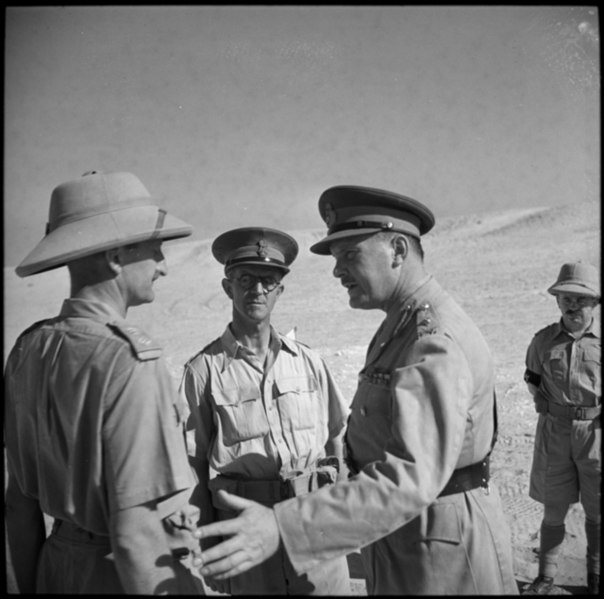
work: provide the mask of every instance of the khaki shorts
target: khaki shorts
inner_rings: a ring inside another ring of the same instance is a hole
[[[555,497],[556,502],[569,504],[581,501],[587,512],[599,513],[601,470],[601,427],[600,416],[593,420],[570,420],[548,414],[539,416],[535,437],[535,443],[531,473],[529,494],[531,498],[542,503],[549,502]]]

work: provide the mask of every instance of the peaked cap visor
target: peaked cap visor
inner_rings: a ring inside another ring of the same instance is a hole
[[[432,211],[420,202],[412,198],[381,189],[360,186],[342,185],[327,189],[320,197],[318,207],[321,216],[328,226],[327,235],[309,248],[312,253],[323,255],[330,255],[330,246],[332,242],[349,237],[375,233],[381,231],[394,231],[418,237],[428,232],[434,226],[435,220]]]
[[[245,227],[228,231],[217,237],[212,244],[212,252],[217,261],[224,265],[226,271],[233,267],[242,265],[272,267],[280,269],[285,273],[289,272],[289,265],[296,259],[298,252],[298,245],[295,239],[289,235],[279,230],[263,227]]]
[[[16,268],[17,275],[24,277],[63,266],[71,261],[103,251],[122,246],[154,239],[167,240],[181,238],[191,235],[193,230],[191,226],[153,205],[125,208],[116,212],[106,213],[67,223],[48,233]]]

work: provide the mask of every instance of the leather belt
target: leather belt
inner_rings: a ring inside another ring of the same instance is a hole
[[[96,545],[103,545],[110,546],[110,537],[106,535],[100,535],[86,530],[71,522],[55,518],[52,529],[52,533],[64,539],[69,541],[90,543]]]
[[[546,408],[547,412],[555,416],[563,417],[572,420],[592,420],[601,415],[601,406],[568,406],[547,402]]]
[[[82,528],[71,522],[58,519],[54,519],[51,533],[67,541],[105,547],[111,551],[111,544],[109,536],[93,533]],[[175,559],[182,560],[189,556],[190,551],[187,547],[172,549],[171,552]]]
[[[489,465],[490,460],[488,456],[480,462],[455,470],[451,477],[438,497],[441,497],[457,493],[468,491],[477,488],[482,487],[488,490],[488,483],[490,478]]]

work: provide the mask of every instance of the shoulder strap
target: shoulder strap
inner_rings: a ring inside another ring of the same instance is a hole
[[[144,361],[160,358],[162,351],[161,346],[154,341],[145,334],[137,327],[126,323],[121,323],[113,322],[106,325],[121,337],[128,341],[134,353],[139,360]]]

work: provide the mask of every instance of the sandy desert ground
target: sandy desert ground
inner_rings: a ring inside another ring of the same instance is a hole
[[[496,361],[500,432],[493,456],[492,475],[503,499],[506,516],[512,531],[516,575],[520,587],[537,574],[537,553],[541,506],[527,496],[536,416],[522,379],[526,347],[536,331],[560,317],[555,301],[545,290],[556,278],[562,262],[584,260],[600,266],[601,233],[600,206],[595,202],[560,207],[488,212],[441,220],[424,239],[427,268],[459,301],[480,326],[491,347]],[[321,352],[345,394],[352,400],[357,373],[363,362],[366,346],[384,314],[378,311],[361,311],[349,309],[346,292],[331,275],[332,258],[312,255],[307,248],[324,234],[322,228],[310,231],[289,231],[300,243],[300,254],[285,282],[286,290],[275,310],[273,322],[282,333],[297,328],[297,338]],[[210,253],[210,241],[184,242],[164,244],[170,274],[156,283],[156,302],[131,310],[130,319],[163,344],[168,362],[177,384],[183,363],[222,332],[230,318],[230,304],[220,285],[222,270]],[[19,332],[36,320],[55,315],[69,290],[66,268],[20,280],[11,268],[5,268],[5,333],[4,360]],[[585,539],[582,509],[578,503],[571,508],[557,583],[561,594],[579,594],[585,590]],[[352,556],[353,594],[365,594],[356,559]]]

